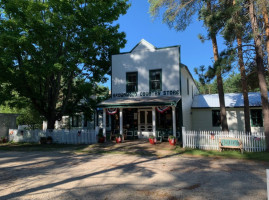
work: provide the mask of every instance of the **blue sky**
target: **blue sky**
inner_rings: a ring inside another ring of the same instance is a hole
[[[194,17],[192,24],[189,25],[185,31],[181,32],[177,32],[173,29],[169,29],[167,25],[162,23],[161,16],[153,20],[149,13],[149,4],[147,0],[130,0],[131,6],[127,11],[127,14],[121,16],[117,22],[120,26],[120,31],[126,32],[126,36],[127,42],[125,48],[121,49],[121,52],[129,52],[141,39],[145,39],[152,44],[157,47],[164,47],[168,46],[181,45],[181,62],[186,65],[187,65],[194,78],[198,79],[194,72],[194,68],[203,65],[207,66],[212,64],[213,58],[213,54],[211,41],[205,41],[203,44],[198,38],[198,34],[206,35],[206,29],[202,26],[202,22],[198,21],[197,17]],[[223,41],[219,39],[218,43],[220,51],[224,48]],[[110,87],[110,80],[107,85]]]

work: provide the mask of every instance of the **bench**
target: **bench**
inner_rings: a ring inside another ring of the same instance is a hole
[[[219,148],[221,152],[224,149],[238,149],[242,152],[240,153],[243,153],[243,148],[242,141],[240,139],[234,138],[219,138]]]

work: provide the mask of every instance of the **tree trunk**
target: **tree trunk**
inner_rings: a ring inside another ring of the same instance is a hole
[[[217,70],[217,85],[219,97],[220,108],[221,120],[222,131],[229,131],[228,126],[226,114],[225,101],[224,95],[223,82],[221,74],[221,70]],[[216,63],[218,60],[218,50],[217,41],[215,36],[211,36],[212,43],[213,47],[214,59]]]
[[[269,23],[268,16],[269,18],[268,13],[266,8],[264,5],[262,13],[264,21],[265,27],[266,43],[267,57],[268,61],[267,65],[268,63],[268,69],[269,67]]]
[[[244,100],[244,114],[245,126],[245,130],[248,134],[249,133],[251,132],[250,121],[249,102],[248,93],[247,82],[245,68],[243,60],[243,55],[242,42],[242,38],[240,34],[237,34],[238,53],[239,62],[241,78],[242,91]]]
[[[55,128],[55,121],[56,121],[55,117],[51,117],[47,119],[47,129],[52,130]]]
[[[242,38],[242,31],[240,30],[236,30],[236,34],[238,49],[238,57],[239,61],[238,61],[240,69],[241,79],[242,90],[244,101],[244,116],[245,126],[245,130],[247,133],[251,133],[250,119],[249,104],[248,92],[247,83],[246,74],[243,57]],[[237,1],[233,0],[233,5],[237,4],[236,3],[236,2]],[[239,12],[236,12],[236,18],[239,14]]]
[[[255,13],[254,2],[253,0],[249,0],[249,14],[253,33],[255,46],[256,58],[257,70],[261,95],[262,109],[263,112],[264,126],[265,137],[266,141],[267,151],[269,151],[269,111],[268,94],[265,76],[264,72],[265,70],[263,62],[263,54],[261,36],[258,31],[258,28],[257,17]]]
[[[217,79],[217,85],[219,97],[220,109],[221,121],[222,131],[229,131],[228,126],[226,114],[225,101],[224,95],[223,82],[221,72],[221,70],[217,69],[217,75],[216,73]],[[214,58],[215,62],[217,62],[219,58],[218,51],[218,47],[216,38],[216,34],[213,34],[211,29],[209,26],[210,30],[211,38],[213,48]],[[211,0],[208,0],[207,3],[207,8],[211,13]]]

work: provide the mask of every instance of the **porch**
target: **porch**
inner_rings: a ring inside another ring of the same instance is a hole
[[[102,121],[103,135],[106,136],[107,134],[107,129],[109,129],[110,139],[117,134],[119,134],[125,139],[142,139],[147,138],[152,135],[161,141],[171,135],[179,137],[181,133],[182,119],[181,97],[165,96],[159,96],[157,97],[151,97],[135,98],[131,97],[127,98],[116,98],[107,100],[97,105],[102,108]],[[107,125],[109,119],[109,127]],[[110,116],[110,119],[107,117]]]

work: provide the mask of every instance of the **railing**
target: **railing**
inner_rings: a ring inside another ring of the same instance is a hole
[[[266,150],[265,134],[262,132],[252,133],[246,134],[245,132],[235,131],[224,132],[220,131],[192,131],[186,130],[183,126],[182,130],[183,148],[189,147],[190,148],[195,148],[209,150],[218,150],[219,148],[219,138],[227,137],[236,138],[240,139],[242,142],[244,151],[251,152],[261,152]]]
[[[9,141],[18,142],[28,142],[37,143],[40,141],[40,137],[52,137],[53,143],[64,144],[89,144],[96,143],[96,134],[94,130],[55,130],[51,131],[49,130],[45,131],[41,130],[34,130],[28,131],[30,130],[24,130],[10,129],[9,132]]]

